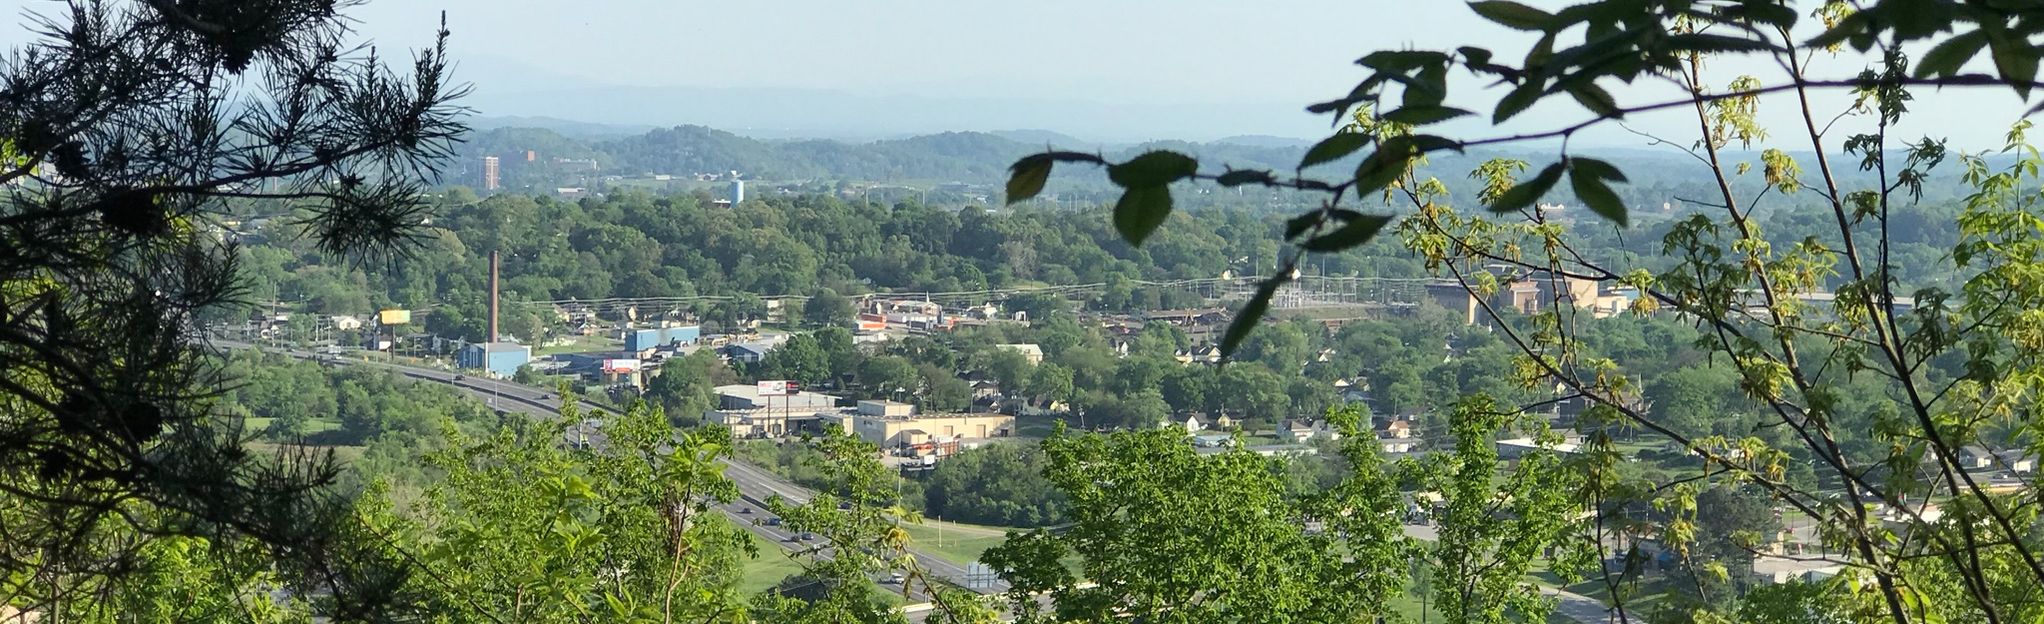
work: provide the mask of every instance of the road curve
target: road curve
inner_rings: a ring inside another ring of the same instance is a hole
[[[519,383],[468,376],[454,371],[426,368],[390,362],[345,358],[338,363],[388,370],[413,379],[449,385],[482,399],[496,409],[542,417],[559,415],[560,401],[556,394]],[[792,533],[755,523],[758,514],[742,513],[745,508],[760,506],[775,495],[797,504],[805,503],[813,496],[812,492],[759,467],[726,458],[721,460],[726,466],[726,474],[738,487],[742,500],[716,507],[736,524],[791,551],[808,550],[808,544],[791,539]],[[945,559],[920,551],[910,550],[921,566],[932,575],[962,587],[969,587],[965,568]],[[274,347],[227,340],[214,340],[213,345],[228,349],[255,349],[305,360],[326,361],[321,354],[306,350]],[[578,402],[583,409],[615,414],[615,409],[581,398]],[[997,582],[994,587],[975,588],[981,594],[994,594],[1007,590],[1006,584]]]

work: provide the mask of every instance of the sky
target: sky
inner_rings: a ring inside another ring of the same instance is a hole
[[[1242,133],[1308,138],[1326,134],[1331,121],[1303,113],[1303,105],[1341,95],[1365,74],[1351,62],[1371,50],[1397,48],[1443,49],[1475,42],[1511,58],[1521,53],[1530,39],[1485,23],[1454,0],[1039,0],[1012,2],[913,0],[375,0],[348,10],[362,35],[386,51],[428,44],[443,10],[448,18],[460,78],[475,83],[474,105],[487,115],[548,115],[584,121],[666,126],[688,123],[855,136],[864,125],[874,136],[954,130],[1046,129],[1104,141],[1180,138],[1200,141]],[[2027,109],[2009,93],[1922,94],[1913,123],[1972,149],[1996,146],[2004,129]],[[1696,135],[1693,117],[1663,115],[1630,121],[1632,130],[1689,141]],[[1537,107],[1522,123],[1495,131],[1513,132],[1577,120],[1582,110],[1567,103]],[[1642,146],[1649,141],[1615,126],[1577,138],[1585,143]],[[1789,101],[1763,102],[1763,121],[1784,131],[1795,127]],[[0,0],[0,16],[62,7],[51,0]],[[29,34],[23,29],[0,27],[0,46],[18,46]],[[1830,67],[1840,77],[1855,74],[1861,61],[1841,58]],[[1824,107],[1844,107],[1843,98],[1820,99]],[[1462,80],[1455,89],[1474,90],[1483,84]],[[1642,89],[1631,94],[1665,96],[1666,90]],[[1493,131],[1466,123],[1455,130]],[[1551,8],[1567,2],[1528,0]]]

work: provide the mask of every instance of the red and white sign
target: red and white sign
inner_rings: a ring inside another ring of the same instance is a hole
[[[641,367],[642,362],[638,359],[607,359],[602,361],[602,371],[605,373],[626,373],[637,372]]]
[[[799,383],[783,380],[757,381],[757,394],[761,396],[783,396],[795,394],[799,389]]]

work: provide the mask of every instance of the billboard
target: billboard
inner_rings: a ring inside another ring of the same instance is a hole
[[[641,360],[637,359],[607,359],[602,361],[602,373],[626,373],[637,372],[641,366]]]
[[[757,381],[757,394],[761,396],[782,396],[794,394],[799,390],[799,385],[795,382],[783,380]]]
[[[411,321],[411,314],[409,310],[399,309],[388,309],[379,311],[378,320],[381,325],[398,325],[409,324]]]

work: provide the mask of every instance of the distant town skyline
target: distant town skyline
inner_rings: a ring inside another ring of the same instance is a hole
[[[723,3],[628,0],[570,3],[545,0],[380,0],[347,8],[362,35],[387,54],[428,44],[443,10],[451,28],[459,79],[475,83],[470,105],[490,116],[548,116],[597,123],[664,126],[696,123],[761,136],[864,138],[957,130],[1044,129],[1107,142],[1259,135],[1310,138],[1326,134],[1331,120],[1304,113],[1305,104],[1341,95],[1365,74],[1351,61],[1372,49],[1444,48],[1465,39],[1471,29],[1496,30],[1494,50],[1511,59],[1530,42],[1527,37],[1484,23],[1460,2],[1401,2],[1394,0],[1300,0],[1267,6],[1217,0],[1047,0],[1029,3],[792,0]],[[1997,148],[2001,134],[2027,110],[2011,93],[1973,91],[1958,97],[1919,88],[1913,117],[1898,132],[1947,136],[1964,149]],[[1677,113],[1629,119],[1630,128],[1684,143],[1694,140],[1694,119]],[[1584,116],[1571,102],[1538,106],[1507,132],[1571,122]],[[1783,136],[1798,124],[1786,99],[1762,103],[1763,121]],[[1577,138],[1587,144],[1644,146],[1647,140],[1615,125]],[[62,3],[46,0],[0,0],[0,12],[61,14]],[[26,19],[0,30],[0,46],[17,47],[31,36]],[[1842,58],[1827,73],[1843,77],[1857,72],[1857,60]],[[1457,78],[1456,89],[1483,89],[1480,80]],[[1841,107],[1850,100],[1833,93],[1819,104]],[[1666,87],[1629,87],[1673,94]]]

